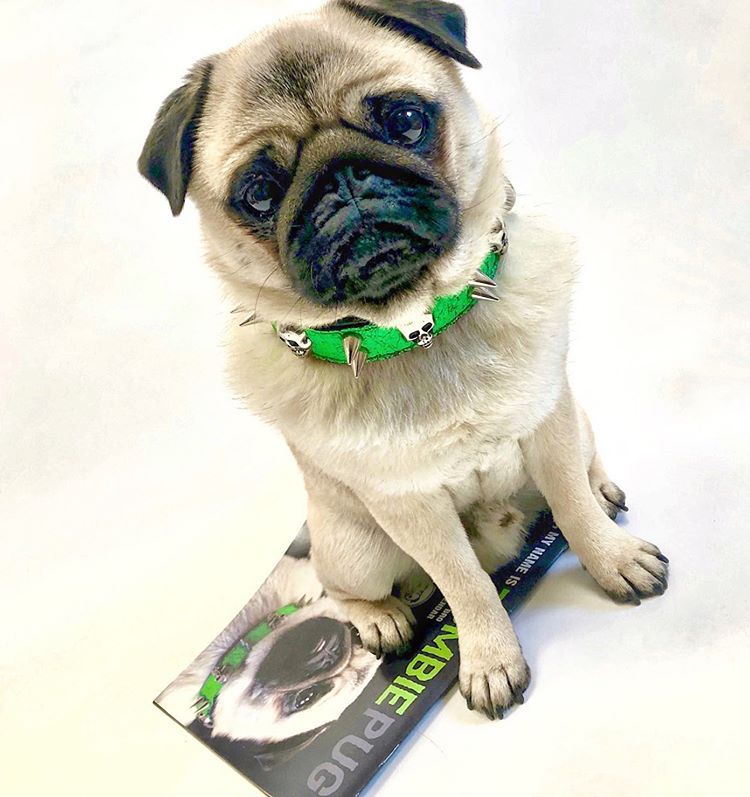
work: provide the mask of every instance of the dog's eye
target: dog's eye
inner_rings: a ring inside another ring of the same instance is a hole
[[[294,711],[300,711],[305,708],[317,698],[318,694],[317,690],[312,687],[307,689],[298,691],[294,698],[293,705]]]
[[[375,134],[387,143],[414,150],[423,155],[429,156],[433,152],[437,137],[440,108],[439,104],[414,94],[398,94],[369,97],[363,101]]]
[[[250,228],[256,236],[264,240],[270,240],[274,238],[278,214],[290,182],[290,177],[287,171],[274,159],[269,151],[263,151],[250,163],[238,171],[231,185],[227,203],[231,214],[244,225]]]
[[[306,710],[310,707],[333,688],[333,684],[329,682],[321,682],[289,694],[285,697],[284,702],[285,713],[291,714]]]
[[[265,175],[252,175],[249,182],[244,190],[242,200],[249,211],[262,215],[267,215],[273,212],[280,203],[284,196],[283,188],[273,179]]]
[[[429,129],[430,121],[428,115],[420,108],[413,106],[401,106],[393,109],[388,113],[384,121],[384,129],[391,143],[412,147],[419,145],[425,138]]]

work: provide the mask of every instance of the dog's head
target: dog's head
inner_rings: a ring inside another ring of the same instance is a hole
[[[454,254],[462,245],[462,231],[474,211],[477,191],[485,176],[486,139],[476,109],[460,79],[457,63],[476,68],[480,65],[467,48],[465,16],[458,5],[430,0],[334,0],[315,13],[288,20],[196,65],[182,86],[163,103],[138,163],[143,174],[167,196],[174,214],[179,214],[189,191],[201,214],[211,265],[268,321],[292,317],[305,325],[328,323],[351,315],[384,324],[429,306],[435,296],[463,286],[477,263],[470,263],[468,274],[456,273]]]
[[[377,658],[363,648],[354,629],[346,622],[334,601],[324,598],[298,611],[253,649],[241,669],[232,675],[222,689],[213,711],[212,737],[257,743],[259,750],[288,741],[312,738],[315,732],[336,720],[364,689],[379,665]]]

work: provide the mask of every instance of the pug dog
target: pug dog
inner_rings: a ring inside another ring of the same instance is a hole
[[[246,313],[229,332],[232,382],[250,409],[280,429],[301,467],[308,492],[313,562],[326,592],[358,630],[365,645],[379,654],[399,648],[412,635],[410,614],[392,592],[418,570],[430,575],[450,604],[460,634],[460,689],[470,707],[496,719],[522,699],[531,677],[518,640],[486,569],[517,552],[524,535],[515,497],[529,486],[540,492],[584,568],[614,600],[633,603],[665,592],[669,562],[656,546],[630,535],[613,520],[625,507],[625,497],[604,470],[587,417],[575,400],[566,375],[569,306],[576,268],[573,242],[538,218],[512,212],[514,193],[504,173],[497,123],[475,101],[462,83],[461,68],[481,66],[467,46],[465,13],[454,4],[429,0],[333,0],[316,11],[287,20],[197,64],[161,107],[140,158],[140,171],[166,196],[176,216],[189,194],[199,210],[209,261],[233,302]],[[390,335],[437,310],[442,298],[461,296],[467,285],[475,302],[436,334],[428,326],[429,346],[405,341],[406,349],[376,359],[362,344],[370,329]],[[344,364],[315,355],[314,338],[343,328],[354,331],[344,341]],[[488,255],[509,249],[496,278],[478,269]],[[303,352],[293,353],[278,335],[296,329]]]

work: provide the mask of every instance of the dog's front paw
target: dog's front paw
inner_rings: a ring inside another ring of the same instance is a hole
[[[349,600],[345,601],[347,613],[350,621],[357,629],[363,646],[377,657],[409,647],[413,638],[414,615],[410,608],[400,600],[392,596],[381,601]]]
[[[470,647],[462,643],[460,653],[461,658],[459,678],[460,691],[466,700],[469,709],[480,711],[493,720],[503,718],[505,712],[515,705],[524,703],[524,693],[530,682],[530,671],[517,640],[512,641],[486,642],[482,645]]]
[[[668,588],[668,560],[655,545],[625,533],[615,526],[613,532],[607,534],[603,541],[591,546],[579,556],[584,567],[595,579],[610,597],[619,602],[640,605],[641,599],[662,595]]]

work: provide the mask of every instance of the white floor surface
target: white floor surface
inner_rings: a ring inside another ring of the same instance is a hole
[[[156,108],[193,60],[228,45],[280,13],[313,6],[313,2],[242,0],[137,2],[10,0],[0,3],[0,228],[0,617],[0,793],[9,797],[56,795],[252,796],[254,788],[155,709],[149,702],[253,592],[291,539],[306,511],[302,482],[281,439],[241,410],[225,386],[220,332],[227,309],[203,262],[195,210],[173,221],[165,201],[136,174],[135,161]],[[576,304],[571,374],[578,393],[592,415],[608,470],[629,492],[631,530],[660,544],[674,563],[668,596],[636,608],[613,606],[569,557],[546,580],[515,622],[535,677],[526,705],[496,725],[469,713],[455,692],[437,709],[371,789],[370,795],[522,794],[526,797],[687,797],[749,794],[750,640],[750,418],[750,280],[750,12],[746,1],[466,0],[472,46],[486,67],[468,78],[503,121],[508,170],[529,210],[551,214],[578,236],[584,269]]]

